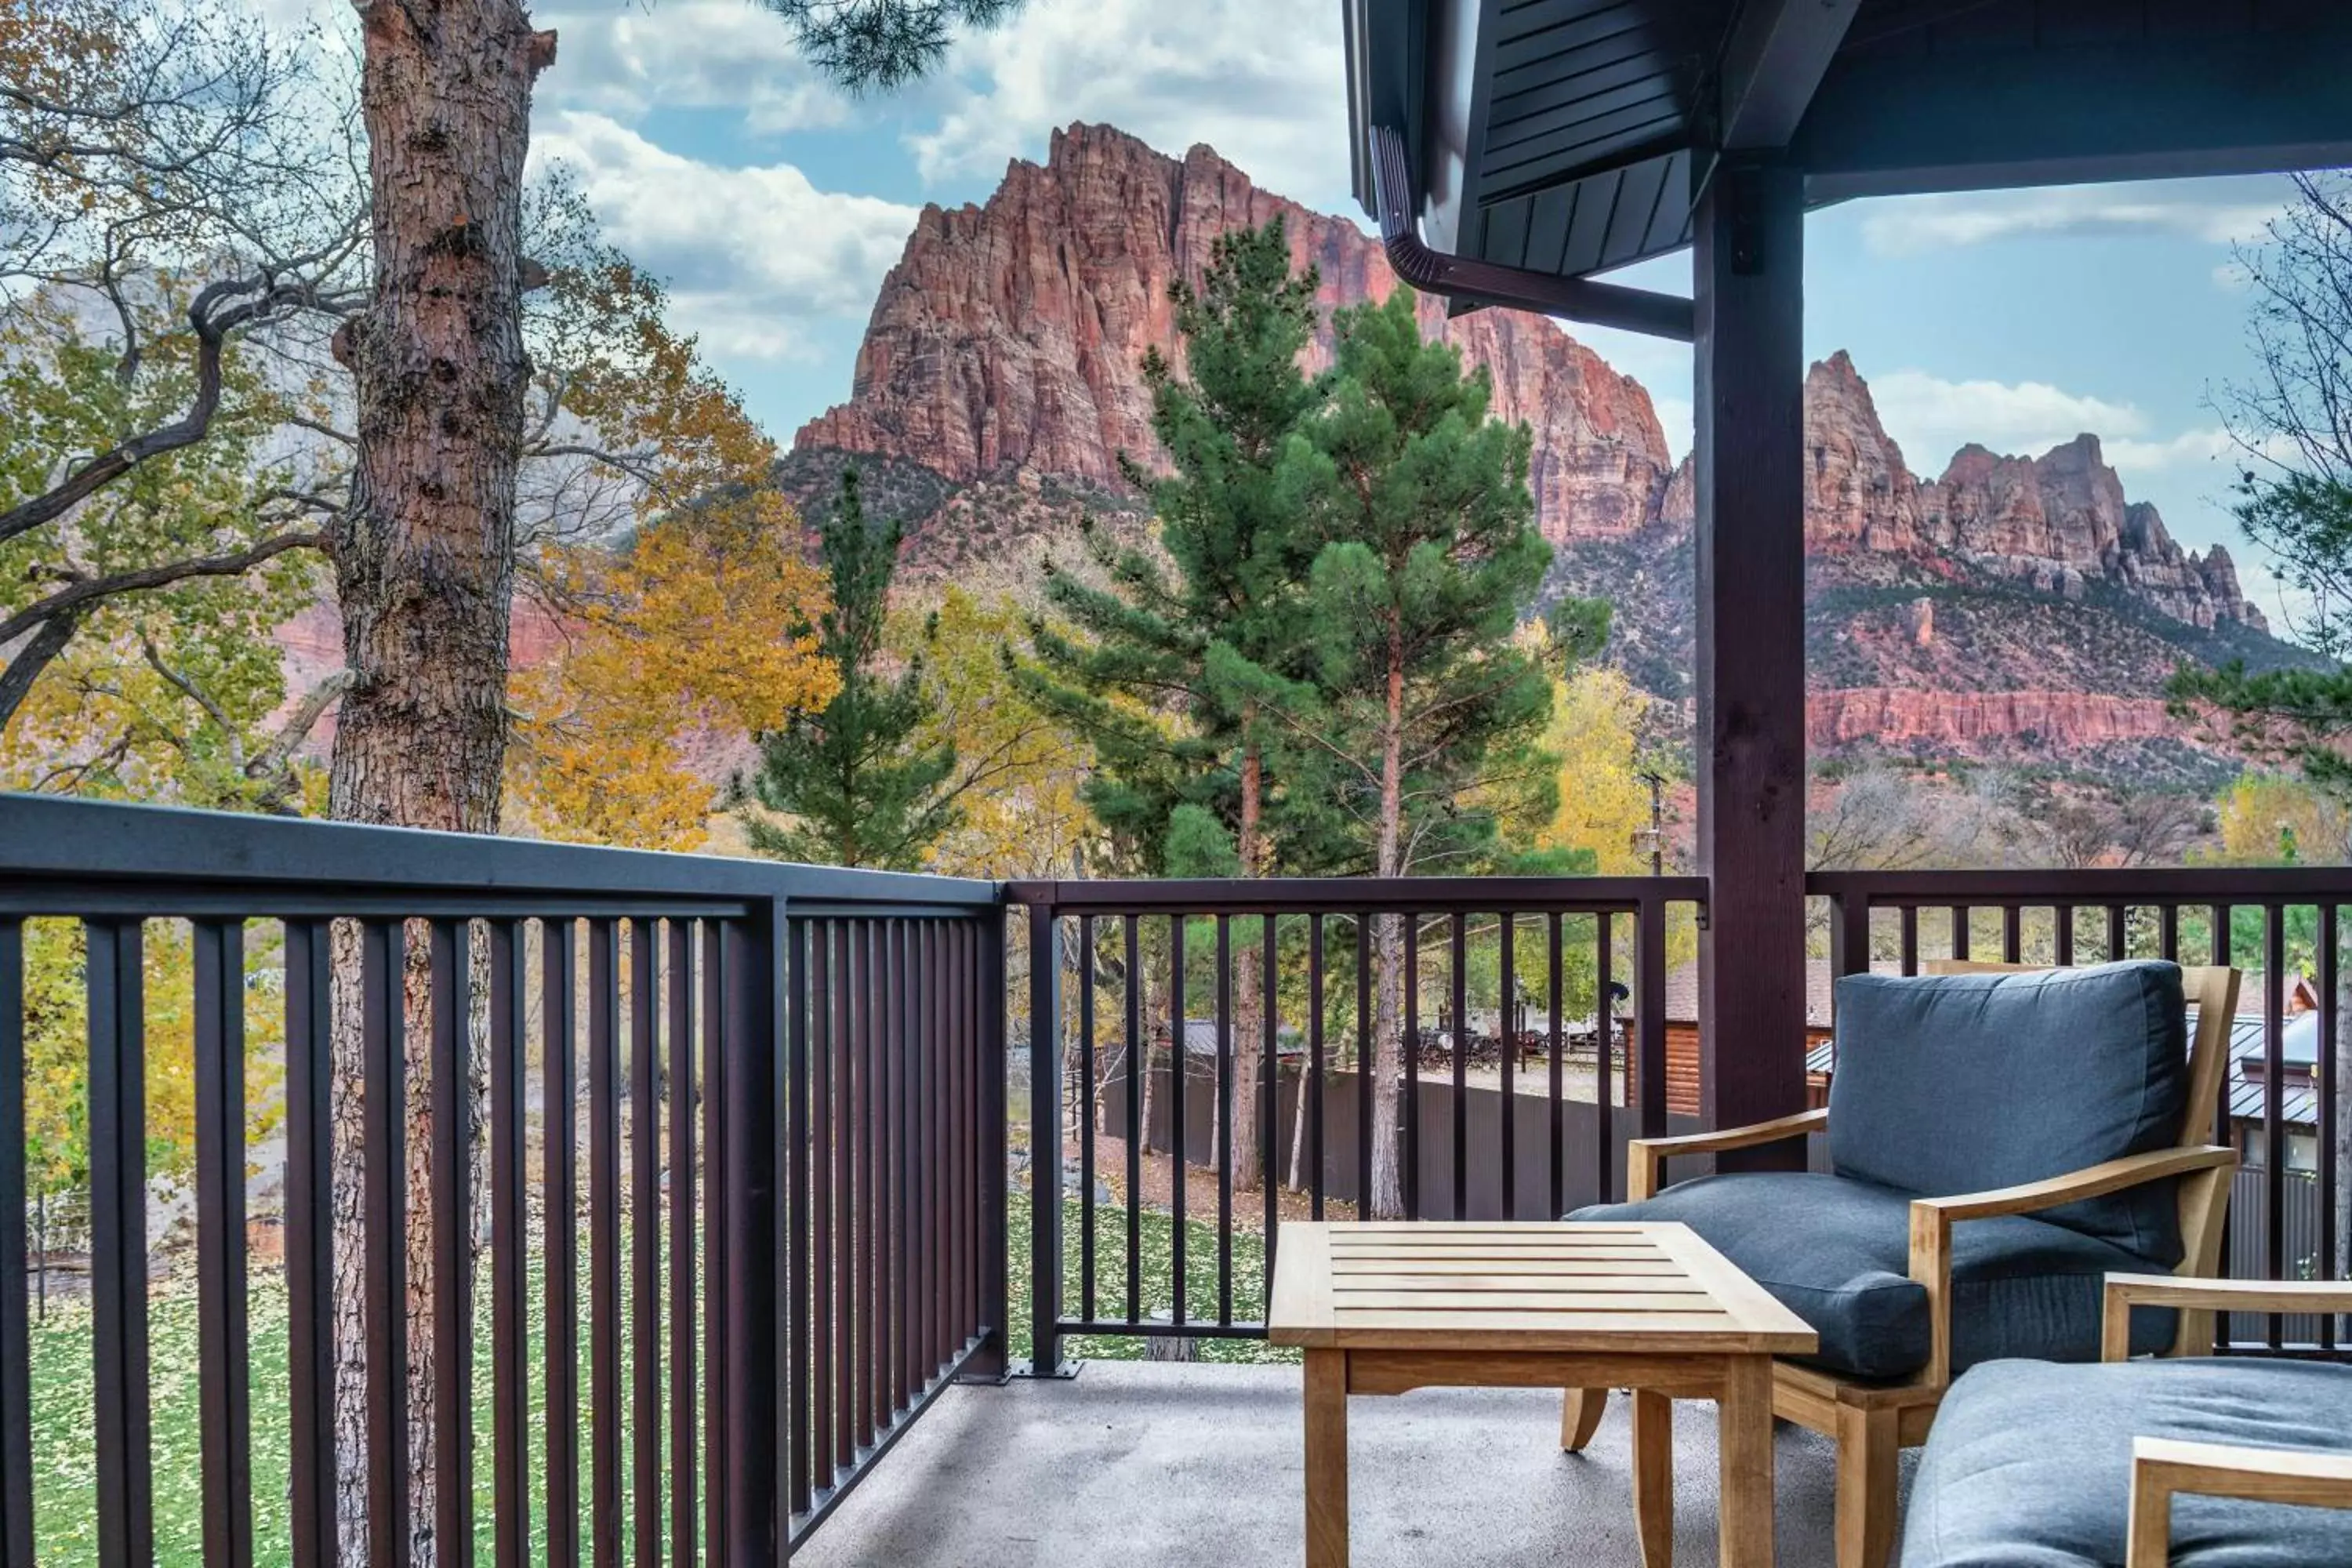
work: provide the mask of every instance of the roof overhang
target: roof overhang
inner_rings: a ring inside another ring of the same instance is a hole
[[[1809,206],[1862,196],[2286,170],[2352,164],[2352,5],[2337,0],[2268,0],[2261,7],[2162,0],[1343,0],[1356,191],[1408,281],[1471,307],[1494,302],[1682,338],[1689,318],[1666,297],[1589,282],[1592,276],[1687,246],[1696,200],[1725,154],[1780,157],[1802,169]]]

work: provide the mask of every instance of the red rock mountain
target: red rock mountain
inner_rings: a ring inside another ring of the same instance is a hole
[[[2119,478],[2104,461],[2098,437],[2086,433],[2035,459],[1999,456],[1976,444],[1962,447],[1936,481],[1916,479],[1881,424],[1868,388],[1843,350],[1811,367],[1806,388],[1806,439],[1811,461],[1808,546],[1817,561],[1861,552],[1902,555],[1925,571],[1967,565],[2041,591],[2077,599],[2092,583],[2108,583],[2166,615],[2205,629],[2228,621],[2266,631],[2265,618],[2243,597],[2230,553],[2217,543],[2201,556],[2186,552],[2171,538],[2152,504],[2127,502]]]
[[[1015,161],[985,206],[924,209],[899,263],[885,280],[857,358],[851,400],[803,426],[794,445],[899,457],[961,484],[1024,470],[1115,489],[1121,451],[1149,462],[1155,452],[1139,361],[1154,346],[1181,363],[1167,289],[1171,279],[1200,278],[1218,234],[1284,217],[1296,260],[1318,267],[1324,306],[1385,299],[1397,285],[1380,247],[1354,226],[1269,194],[1204,145],[1174,161],[1118,130],[1080,124],[1055,133],[1045,165]],[[1492,372],[1497,415],[1530,425],[1535,434],[1532,481],[1548,537],[1631,531],[1652,521],[1674,462],[1646,390],[1540,317],[1486,310],[1447,323],[1441,300],[1422,299],[1421,319]],[[1329,361],[1328,330],[1312,351],[1318,368]]]
[[[1811,368],[1807,391],[1812,608],[1808,630],[1814,743],[1825,751],[1879,745],[1941,757],[2188,745],[2160,701],[2161,681],[2181,657],[2285,657],[2241,589],[2226,550],[2183,551],[2151,505],[2131,502],[2091,434],[2031,459],[1965,447],[1936,479],[1916,476],[1885,429],[1853,363],[1842,352]],[[1150,347],[1179,359],[1167,285],[1202,275],[1217,234],[1283,216],[1296,259],[1318,268],[1324,307],[1385,298],[1398,285],[1378,245],[1354,225],[1273,195],[1205,146],[1171,159],[1120,131],[1079,123],[1055,134],[1045,164],[1015,161],[985,205],[926,209],[878,294],[848,398],[797,433],[795,461],[850,453],[927,470],[918,491],[933,499],[1010,480],[1033,491],[1043,479],[1126,506],[1119,456],[1157,463],[1139,361]],[[1684,696],[1689,669],[1689,474],[1675,464],[1647,392],[1549,321],[1496,310],[1448,321],[1442,301],[1422,300],[1421,321],[1492,375],[1496,414],[1529,425],[1539,528],[1557,548],[1557,586],[1607,595],[1619,605],[1620,657],[1654,691]],[[915,534],[971,527],[974,510],[930,500]],[[1328,328],[1309,352],[1318,367],[1331,353]]]

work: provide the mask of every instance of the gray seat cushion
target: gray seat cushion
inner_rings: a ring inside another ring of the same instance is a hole
[[[1894,1380],[1916,1373],[1929,1354],[1929,1326],[1925,1289],[1908,1278],[1908,1194],[1821,1173],[1710,1175],[1677,1184],[1644,1203],[1589,1206],[1568,1216],[1573,1219],[1678,1220],[1685,1223],[1813,1328],[1821,1339],[1814,1363],[1847,1376]],[[2150,1263],[2106,1242],[2029,1217],[2007,1216],[1955,1226],[1952,1294],[1955,1369],[2006,1355],[2084,1361],[2098,1354],[2102,1277],[2107,1271],[2148,1271]],[[2173,1331],[2170,1313],[2147,1310],[2134,1314],[2134,1348],[2152,1352],[2168,1343]]]
[[[1829,1155],[1836,1173],[1914,1194],[1951,1194],[2031,1182],[2176,1143],[2184,1110],[2188,1063],[2182,976],[2172,963],[2136,960],[2066,971],[1930,976],[1853,975],[1837,982],[1835,1067],[1830,1090]],[[2168,1181],[2046,1211],[2041,1220],[2116,1244],[2168,1270],[2180,1257],[2176,1186]]]
[[[2352,1451],[2352,1367],[2231,1357],[2060,1368],[2032,1362],[1997,1362],[1979,1367],[1952,1385],[1937,1415],[1917,1470],[1904,1531],[1901,1568],[2118,1568],[2125,1562],[2132,1438],[2144,1436],[2232,1444]],[[2173,1508],[2171,1568],[2304,1568],[2352,1563],[2352,1512],[2181,1496]]]

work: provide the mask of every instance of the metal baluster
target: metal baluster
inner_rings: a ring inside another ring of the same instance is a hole
[[[393,1563],[405,1561],[409,1549],[406,1314],[404,1000],[405,932],[398,922],[373,919],[361,923],[362,1052],[363,1257],[368,1537],[372,1563]]]
[[[1082,915],[1079,920],[1078,1023],[1079,1026],[1080,1165],[1080,1298],[1083,1319],[1097,1321],[1095,1177],[1096,1132],[1094,1109],[1096,1073],[1095,973],[1097,954],[1093,916]]]
[[[579,1562],[577,1085],[576,924],[569,920],[542,921],[543,1110],[541,1187],[544,1226],[546,1481],[548,1558],[554,1568],[571,1568]]]
[[[251,1465],[246,1220],[246,1121],[243,925],[241,921],[205,920],[193,927],[199,1338],[203,1552],[207,1568],[244,1568],[252,1562]],[[22,1272],[0,1273],[0,1289],[20,1298]],[[9,1213],[21,1225],[22,1206],[18,1200]]]
[[[619,974],[617,921],[601,918],[589,925],[589,1226],[591,1498],[591,1551],[595,1568],[618,1568],[622,1542],[621,1401],[620,1281]]]
[[[668,1131],[669,1237],[670,1516],[672,1568],[695,1568],[697,1542],[696,1401],[694,1381],[696,1359],[695,1177],[694,1110],[696,1106],[694,929],[691,921],[674,916],[667,923],[669,1065],[667,1088]]]
[[[1234,1167],[1232,1124],[1234,1110],[1233,973],[1230,915],[1219,913],[1215,924],[1218,1139],[1217,1144],[1219,1323],[1229,1327],[1232,1322],[1232,1206]],[[1091,965],[1091,944],[1087,947],[1087,963]]]
[[[30,1384],[30,1329],[23,1284],[27,1260],[25,1223],[26,1149],[25,1121],[25,1002],[23,922],[13,917],[0,919],[0,1568],[35,1568]]]
[[[432,1112],[428,1180],[433,1263],[433,1409],[436,1541],[471,1544],[473,1533],[472,1352],[473,1338],[472,1211],[469,1174],[474,1100],[470,1065],[471,927],[465,920],[434,920],[428,928],[429,1008],[429,1092]]]
[[[490,1244],[492,1331],[493,1552],[496,1568],[523,1568],[529,1553],[530,1483],[527,1436],[530,1422],[528,1383],[527,1236],[525,1207],[527,949],[520,921],[508,918],[490,922],[488,1022]]]
[[[294,1568],[332,1568],[336,1557],[334,1382],[332,1331],[333,1279],[330,1086],[331,1072],[331,923],[325,921],[288,921],[284,928],[286,1000],[286,1114],[285,1237],[289,1312],[289,1362],[290,1559]]]

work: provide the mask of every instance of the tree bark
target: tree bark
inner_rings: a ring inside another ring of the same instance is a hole
[[[1381,916],[1376,924],[1377,995],[1371,1071],[1374,1110],[1372,1137],[1370,1211],[1373,1218],[1397,1218],[1404,1216],[1398,1130],[1399,1074],[1402,1050],[1412,1047],[1402,1039],[1402,994],[1410,978],[1403,973],[1402,917]],[[1386,654],[1387,676],[1381,730],[1381,793],[1375,873],[1384,879],[1403,875],[1402,799],[1404,654],[1400,617],[1391,610]]]
[[[532,79],[553,58],[554,35],[533,33],[520,0],[362,0],[362,110],[369,139],[375,292],[368,308],[336,335],[335,354],[355,375],[358,449],[350,505],[329,535],[352,683],[342,698],[331,772],[330,812],[340,819],[487,834],[498,828],[507,724],[508,632],[515,549],[515,495],[529,368],[522,335],[521,190]],[[431,1473],[432,1278],[425,1155],[431,1138],[422,930],[407,943],[408,1336],[410,1364],[410,1540],[405,1560],[419,1566],[436,1562]],[[362,1300],[356,1268],[362,1149],[339,1136],[336,1164],[338,1530],[344,1562],[363,1562],[366,1547]],[[355,1129],[357,931],[343,921],[335,941],[339,981],[334,1087],[338,1130]],[[478,1096],[469,1116],[478,1174]]]

